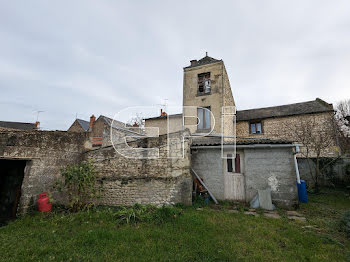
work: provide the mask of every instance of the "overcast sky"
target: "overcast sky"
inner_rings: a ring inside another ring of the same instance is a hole
[[[319,97],[331,103],[350,97],[350,1],[259,1],[90,1],[10,1],[0,0],[0,120],[34,122],[37,116],[36,111],[44,111],[38,116],[43,129],[67,129],[76,117],[88,120],[91,114],[112,116],[121,109],[130,106],[158,106],[168,99],[168,106],[182,105],[183,66],[188,66],[191,59],[200,59],[208,52],[209,56],[224,60],[229,76],[233,93],[238,110],[278,105],[312,100]]]

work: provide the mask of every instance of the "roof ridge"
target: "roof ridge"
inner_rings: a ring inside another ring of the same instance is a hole
[[[236,110],[241,112],[244,111],[257,110],[262,109],[266,109],[278,107],[290,106],[293,105],[304,104],[314,102],[319,102],[323,104],[326,103],[327,105],[331,105],[329,104],[325,101],[321,99],[317,98],[314,100],[313,100],[301,102],[286,104],[274,106],[263,107],[257,108],[253,108],[241,110]],[[319,101],[320,100],[322,101]],[[325,103],[322,103],[323,102]]]

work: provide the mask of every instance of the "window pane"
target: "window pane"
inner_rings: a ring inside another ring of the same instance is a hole
[[[205,85],[205,93],[210,93],[210,87],[211,89],[210,84],[210,80],[205,80],[204,87]]]
[[[261,134],[262,132],[261,127],[261,123],[256,123],[256,132],[257,134]]]
[[[204,109],[203,109],[205,113],[205,124],[204,128],[206,129],[210,129],[210,112],[208,108]]]
[[[232,158],[232,154],[227,154],[227,172],[233,172]]]
[[[253,134],[257,133],[256,132],[255,124],[251,124],[251,133]]]
[[[197,111],[198,123],[199,121],[197,128],[198,129],[203,129],[203,119],[204,121],[203,116],[203,110],[202,108],[198,108]]]

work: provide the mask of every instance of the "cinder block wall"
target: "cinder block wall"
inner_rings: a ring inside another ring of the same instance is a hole
[[[191,193],[192,189],[192,177],[190,171],[189,140],[185,138],[184,147],[181,146],[182,137],[188,136],[188,132],[178,132],[172,134],[172,139],[170,148],[171,156],[179,158],[168,158],[167,136],[163,135],[158,138],[147,138],[129,143],[129,146],[142,150],[138,152],[133,150],[127,151],[128,156],[134,158],[128,158],[121,155],[111,146],[89,151],[85,153],[85,159],[91,158],[94,162],[98,179],[102,181],[104,190],[103,195],[99,201],[100,204],[109,205],[132,205],[136,203],[157,205],[181,203],[188,204],[192,203]],[[152,159],[141,159],[133,157],[157,156],[154,152],[149,152],[144,149],[156,147],[159,151],[159,157]],[[117,145],[118,150],[124,150],[126,145]]]
[[[293,156],[291,148],[243,148],[244,159],[240,159],[244,162],[242,171],[244,175],[246,200],[248,202],[254,197],[258,189],[265,189],[270,186],[272,190],[272,199],[274,203],[280,207],[291,208],[298,203],[297,196],[296,179]],[[203,180],[215,197],[220,200],[225,200],[224,189],[223,161],[221,158],[221,148],[207,148],[205,149],[193,149],[191,155],[192,167]]]
[[[205,183],[216,198],[220,200],[224,200],[224,185],[223,166],[223,162],[221,158],[221,153],[220,149],[216,148],[210,149],[196,149],[192,150],[191,157],[192,167],[198,175],[202,178],[204,183]]]
[[[298,203],[297,194],[296,179],[292,148],[263,148],[251,149],[247,148],[244,150],[245,154],[245,167],[246,199],[249,202],[256,194],[258,189],[264,189],[271,186],[272,194],[272,199],[275,204],[280,207],[290,208]]]

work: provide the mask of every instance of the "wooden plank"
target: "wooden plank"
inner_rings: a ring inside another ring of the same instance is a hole
[[[218,202],[214,196],[209,189],[204,183],[198,175],[193,169],[191,169],[194,174],[199,181],[204,187],[208,192],[210,196],[213,200],[215,203],[216,204],[218,204]]]

